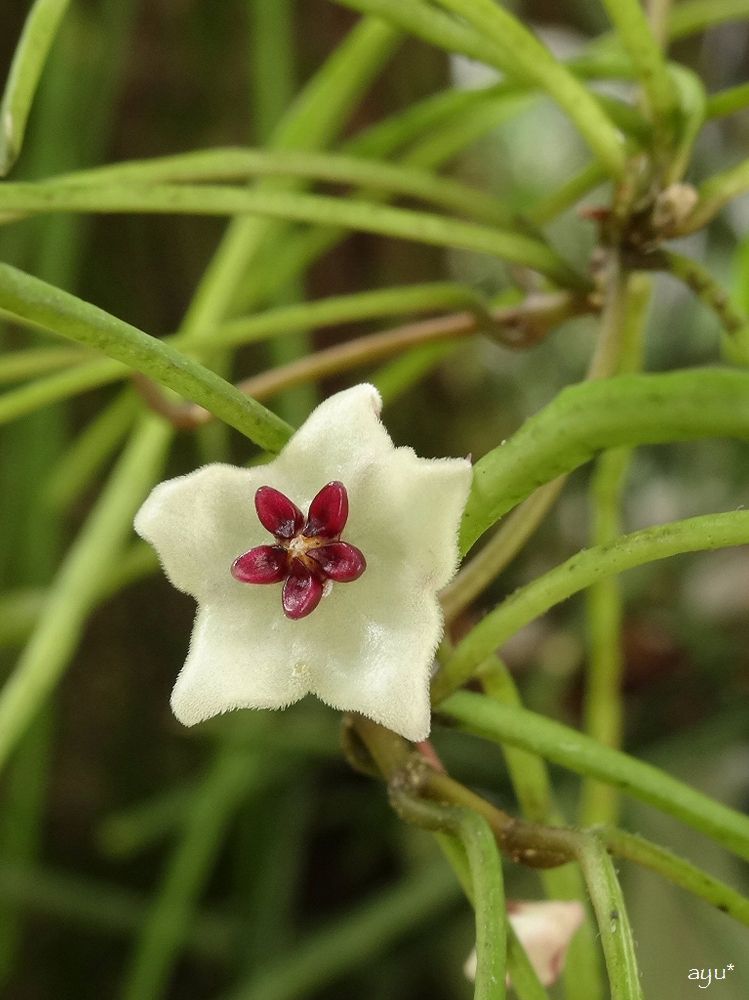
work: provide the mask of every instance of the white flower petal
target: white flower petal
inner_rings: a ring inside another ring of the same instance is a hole
[[[395,448],[379,419],[380,398],[373,386],[360,385],[332,397],[318,407],[273,463],[250,470],[215,464],[157,486],[136,517],[136,530],[155,547],[174,586],[194,595],[200,604],[189,655],[172,694],[175,714],[188,725],[236,707],[283,707],[310,691],[338,709],[363,713],[411,740],[425,739],[430,726],[429,679],[433,656],[444,625],[436,592],[452,577],[458,563],[457,528],[470,486],[471,464],[461,459],[420,460],[410,448]],[[319,607],[303,619],[289,621],[282,613],[280,585],[241,584],[229,574],[234,558],[254,547],[274,542],[254,511],[254,493],[263,484],[279,490],[306,512],[313,497],[331,480],[342,480],[348,492],[349,517],[341,538],[362,550],[368,565],[359,580],[329,585]]]
[[[202,600],[222,598],[234,584],[228,571],[234,558],[251,547],[269,542],[272,538],[259,523],[254,507],[254,493],[263,482],[263,469],[244,469],[224,464],[210,464],[190,474],[166,481],[156,486],[136,515],[134,524],[136,532],[156,549],[166,574],[175,587]]]
[[[280,595],[277,587],[257,587],[256,601],[234,600],[224,604],[203,606],[198,612],[192,634],[189,653],[172,692],[171,703],[174,714],[183,725],[190,726],[219,714],[238,708],[285,708],[303,697],[309,690],[306,672],[295,668],[294,663],[278,657],[279,647],[277,643],[263,641],[265,616],[273,613],[280,614]]]

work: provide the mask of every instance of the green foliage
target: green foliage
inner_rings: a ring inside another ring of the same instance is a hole
[[[636,882],[617,871],[620,857],[690,894],[698,924],[705,903],[747,926],[749,906],[730,855],[749,858],[749,825],[730,777],[732,703],[746,692],[746,548],[740,585],[721,590],[706,555],[671,560],[749,544],[746,447],[749,430],[747,240],[737,246],[735,199],[749,192],[745,126],[730,117],[749,107],[749,84],[714,70],[725,54],[716,25],[749,20],[746,0],[612,1],[560,4],[556,17],[577,35],[575,54],[561,52],[541,21],[544,5],[483,0],[262,0],[188,9],[180,48],[165,4],[146,14],[124,0],[35,0],[24,23],[2,11],[9,67],[0,109],[0,216],[0,413],[4,507],[0,572],[0,768],[8,772],[0,824],[0,988],[48,995],[118,995],[128,1000],[217,995],[240,998],[468,996],[459,966],[476,940],[476,1000],[502,1000],[507,969],[520,1000],[684,997],[689,967],[740,959],[681,954],[682,982],[648,982],[637,960],[671,946],[668,927],[654,943],[638,932]],[[397,441],[427,454],[479,454],[459,539],[466,562],[442,599],[448,626],[433,686],[435,744],[415,749],[374,724],[346,719],[344,754],[355,767],[386,780],[389,794],[342,769],[335,712],[303,704],[278,717],[237,715],[189,738],[163,723],[167,688],[185,648],[188,614],[153,580],[157,560],[130,536],[133,513],[155,482],[208,460],[259,461],[280,449],[316,399],[344,383],[353,369],[380,386]],[[573,942],[562,984],[547,994],[506,916],[505,895],[527,894],[530,869],[549,898],[585,900],[589,917]],[[60,955],[81,930],[124,939],[103,980]],[[712,724],[717,733],[706,790],[679,767],[693,732]],[[50,963],[33,957],[32,912],[62,935]],[[671,250],[669,240],[709,231],[705,264]],[[127,890],[102,866],[154,856]],[[681,855],[702,851],[695,832],[721,851],[717,875]],[[72,815],[89,786],[100,792],[83,834]],[[651,829],[628,798],[653,806],[672,825]],[[646,762],[665,726],[676,749]],[[721,995],[732,1000],[749,990],[740,970]],[[671,661],[680,695],[661,712]],[[160,67],[173,45],[179,85]],[[706,59],[686,42],[703,31]],[[591,482],[576,471],[595,461]]]

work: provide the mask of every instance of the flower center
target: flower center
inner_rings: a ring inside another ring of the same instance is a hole
[[[275,544],[258,546],[237,557],[232,564],[231,573],[240,582],[256,584],[283,583],[282,604],[284,615],[293,620],[307,617],[318,605],[322,597],[330,590],[332,582],[352,582],[362,575],[366,567],[365,557],[358,548],[339,539],[348,518],[348,497],[346,489],[340,481],[333,481],[324,486],[312,500],[306,518],[296,504],[282,493],[269,486],[261,486],[255,494],[255,506],[260,522],[274,536]]]

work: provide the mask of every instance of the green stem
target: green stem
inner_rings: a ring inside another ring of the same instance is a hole
[[[601,943],[605,957],[611,991],[611,1000],[642,1000],[642,994],[632,932],[627,913],[624,898],[613,863],[602,844],[593,836],[581,837],[577,856],[583,872],[597,919]]]
[[[44,490],[44,504],[50,510],[60,512],[67,510],[93,482],[97,473],[129,433],[138,413],[137,396],[128,388],[91,420],[76,437],[65,452],[49,470]]]
[[[744,366],[749,365],[749,317],[731,298],[728,293],[716,280],[708,269],[698,262],[672,251],[663,251],[657,255],[668,272],[688,286],[699,300],[715,315],[723,327],[722,348],[726,357],[734,363]]]
[[[424,4],[408,0],[337,0],[348,6],[384,17],[430,42],[453,52],[459,52],[507,72],[524,83],[538,86],[547,91],[566,111],[592,149],[611,174],[618,176],[623,172],[625,159],[623,139],[596,101],[567,68],[556,61],[546,48],[509,13],[487,0],[439,0],[443,5],[460,14],[471,27]]]
[[[719,436],[749,438],[749,375],[743,372],[714,369],[693,369],[663,374],[627,375],[579,384],[562,390],[550,404],[526,422],[506,443],[485,455],[475,466],[473,484],[461,527],[461,549],[465,552],[487,528],[543,484],[586,463],[598,451],[611,447],[661,443]]]
[[[672,852],[647,840],[640,835],[609,827],[601,827],[594,830],[610,851],[618,857],[632,861],[659,874],[670,882],[703,899],[721,911],[749,926],[749,900],[734,889]]]
[[[129,371],[124,365],[111,359],[104,358],[85,362],[57,374],[40,378],[0,394],[0,425],[4,424],[56,402],[128,377]]]
[[[524,709],[500,704],[481,695],[462,690],[440,705],[440,713],[464,731],[499,743],[506,742],[540,755],[572,771],[614,784],[625,792],[658,808],[706,835],[743,858],[749,858],[749,818],[693,789],[653,766],[600,744],[571,728]]]
[[[369,201],[277,190],[246,190],[220,186],[161,185],[139,186],[132,185],[78,186],[41,182],[32,184],[4,184],[0,190],[0,211],[37,213],[60,212],[188,214],[205,215],[255,215],[267,218],[342,227],[438,246],[463,248],[492,255],[538,270],[563,286],[586,287],[586,283],[552,250],[539,240],[508,229],[491,228],[426,212],[389,207]]]
[[[508,772],[518,803],[525,818],[536,823],[561,825],[562,819],[555,804],[547,767],[542,757],[511,745],[502,745],[502,752],[506,762]],[[479,678],[487,696],[501,704],[522,709],[522,702],[513,679],[504,662],[496,655],[491,657],[480,667]]]
[[[433,702],[437,703],[468,680],[489,655],[520,629],[572,595],[607,577],[644,564],[684,553],[749,544],[749,512],[739,510],[725,513],[705,515],[655,526],[622,536],[609,543],[581,551],[566,561],[515,592],[479,622],[459,644],[435,679],[432,688]]]
[[[21,151],[27,122],[38,83],[61,21],[71,0],[35,0],[27,16],[21,36],[15,50],[0,108],[0,176],[5,176],[11,169]]]
[[[682,235],[696,231],[706,226],[725,205],[749,190],[749,159],[745,159],[735,166],[715,174],[702,183],[698,189],[699,200],[696,206],[679,228],[677,235]]]
[[[662,144],[667,144],[672,136],[677,108],[676,94],[662,52],[643,8],[638,0],[603,0],[604,5],[626,52],[630,57],[643,90],[650,115],[657,128],[656,134]]]
[[[390,794],[392,804],[400,816],[407,821],[428,829],[452,834],[463,846],[468,864],[471,883],[471,893],[475,914],[477,967],[475,982],[474,1000],[505,1000],[506,927],[502,867],[494,835],[486,819],[470,810],[436,803],[417,798],[402,789],[391,787]]]
[[[192,798],[182,831],[182,836],[163,873],[160,888],[136,939],[134,959],[129,968],[121,995],[124,1000],[154,1000],[163,995],[171,969],[173,957],[187,934],[197,900],[208,874],[214,865],[228,827],[240,800],[250,793],[260,773],[260,761],[258,755],[228,745],[220,751]]]
[[[214,373],[166,344],[119,320],[93,305],[7,265],[0,264],[0,307],[25,321],[100,350],[119,361],[193,400],[267,450],[278,451],[288,439],[292,430],[285,422]]]
[[[546,225],[573,206],[584,196],[597,188],[607,179],[606,174],[600,163],[593,161],[587,165],[558,188],[533,205],[526,213],[529,219],[535,224],[541,226]]]
[[[610,576],[592,583],[586,594],[586,618],[589,650],[587,663],[583,712],[586,732],[599,742],[608,746],[620,747],[623,715],[621,688],[623,661],[621,628],[623,612],[621,591],[618,577]],[[620,511],[621,501],[632,453],[630,449],[619,448],[606,451],[598,458],[591,485],[591,502],[593,517],[592,544],[602,546],[612,543],[622,533]],[[651,290],[651,281],[647,276],[637,275],[623,278],[611,292],[620,296],[620,305],[610,304],[617,317],[619,349],[617,370],[621,374],[631,374],[641,367],[644,328]],[[583,785],[581,807],[581,824],[585,826],[595,822],[615,822],[618,814],[618,794],[609,786],[587,781]]]
[[[72,928],[79,924],[88,933],[121,935],[127,939],[141,924],[147,912],[148,900],[146,896],[112,884],[53,869],[0,863],[0,890],[5,898],[30,911],[52,919],[59,925]],[[191,953],[206,960],[230,962],[233,957],[239,936],[239,927],[221,916],[198,912],[184,942]]]
[[[749,0],[683,0],[671,10],[669,22],[669,35],[672,40],[677,40],[729,21],[749,19]]]
[[[432,921],[455,903],[458,891],[455,879],[442,863],[410,874],[399,885],[386,889],[339,918],[331,920],[315,932],[300,940],[292,951],[256,970],[223,1000],[302,1000],[378,955],[401,937],[413,931],[415,927]]]
[[[20,381],[62,368],[66,368],[91,358],[90,352],[74,348],[40,347],[11,351],[0,358],[0,383],[10,383]]]
[[[145,185],[183,182],[193,183],[212,181],[244,181],[263,176],[292,177],[327,183],[359,185],[396,195],[415,198],[478,220],[505,226],[511,221],[511,214],[496,197],[452,179],[435,176],[432,172],[403,164],[394,164],[335,153],[266,149],[235,148],[229,147],[119,163],[53,177],[43,183],[50,185],[78,187],[82,186]]]
[[[706,119],[713,119],[724,117],[743,111],[749,106],[749,82],[714,93],[708,97],[706,105]]]
[[[5,764],[16,743],[57,682],[76,644],[85,618],[130,529],[130,521],[156,475],[170,436],[169,429],[160,421],[148,416],[138,427],[83,529],[67,554],[63,565],[50,589],[43,616],[0,695],[0,767]]]
[[[445,281],[371,290],[272,308],[263,312],[230,320],[209,331],[205,330],[186,335],[176,335],[171,342],[182,349],[204,344],[209,338],[211,346],[238,347],[270,337],[284,336],[288,332],[310,331],[319,328],[406,314],[457,309],[487,310],[488,300],[477,291],[454,282]]]
[[[501,747],[515,795],[525,818],[535,823],[562,825],[564,820],[554,800],[548,769],[543,757],[504,743]],[[596,1000],[603,997],[604,990],[598,954],[598,947],[591,924],[586,921],[572,940],[564,974],[566,1000]],[[522,708],[522,703],[511,674],[498,656],[492,656],[480,667],[479,676],[486,695],[504,705]],[[541,871],[540,876],[548,896],[553,899],[577,899],[585,902],[585,887],[579,871],[575,866],[565,865]]]

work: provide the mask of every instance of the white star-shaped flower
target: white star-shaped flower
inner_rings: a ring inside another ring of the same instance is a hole
[[[437,593],[452,577],[458,564],[457,532],[471,482],[471,464],[465,459],[419,459],[411,448],[395,447],[379,419],[381,400],[375,388],[365,383],[335,395],[318,406],[273,462],[250,470],[217,463],[157,485],[136,516],[135,530],[155,548],[173,585],[196,598],[198,606],[189,652],[170,699],[176,717],[187,726],[237,708],[284,708],[311,692],[334,708],[363,714],[412,741],[425,739],[430,729],[429,679],[434,653],[444,626]]]

